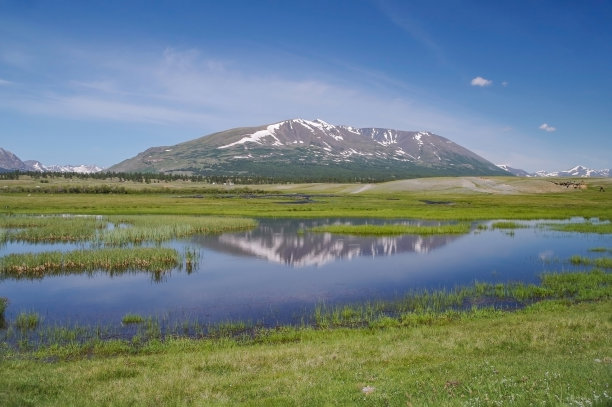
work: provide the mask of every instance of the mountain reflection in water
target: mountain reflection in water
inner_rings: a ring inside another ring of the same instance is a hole
[[[323,233],[314,233],[307,231],[312,227],[331,224],[397,223],[408,224],[409,222],[376,221],[316,220],[297,222],[289,220],[263,220],[258,228],[245,232],[228,234],[212,237],[199,236],[193,240],[202,246],[220,252],[230,253],[234,255],[251,256],[294,267],[321,266],[339,259],[350,259],[358,257],[378,257],[410,252],[425,253],[445,245],[459,238],[459,235],[446,235],[424,236],[408,235],[379,237],[357,236]],[[432,223],[410,222],[410,224],[426,225]]]

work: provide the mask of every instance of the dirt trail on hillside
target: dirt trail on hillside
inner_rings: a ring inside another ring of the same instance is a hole
[[[424,192],[447,193],[478,193],[501,194],[540,193],[562,192],[568,189],[558,185],[556,185],[549,180],[543,179],[529,179],[519,178],[515,179],[503,178],[467,177],[449,177],[447,178],[432,178],[412,179],[395,181],[379,184],[362,186],[354,191],[354,193],[370,192],[374,193],[378,192],[382,193],[387,192]]]

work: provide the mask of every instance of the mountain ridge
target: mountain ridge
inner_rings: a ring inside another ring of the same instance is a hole
[[[505,164],[500,164],[497,166],[517,176],[532,177],[578,177],[582,178],[597,177],[612,177],[611,169],[593,169],[580,165],[575,166],[569,170],[551,171],[540,170],[533,173],[530,173],[524,170],[513,168]]]
[[[215,133],[172,146],[152,147],[109,168],[109,172],[149,172],[178,173],[197,175],[265,176],[269,177],[293,175],[297,179],[311,178],[324,180],[332,174],[346,178],[357,177],[377,180],[452,175],[510,175],[506,172],[469,150],[445,138],[426,131],[408,131],[380,128],[357,128],[350,126],[336,126],[319,119],[313,121],[301,119],[292,119],[266,125],[231,129]]]
[[[39,172],[69,172],[86,174],[99,172],[104,170],[104,169],[95,165],[88,165],[84,164],[76,165],[45,165],[36,160],[29,160],[23,161],[13,153],[0,147],[0,171],[26,171]]]

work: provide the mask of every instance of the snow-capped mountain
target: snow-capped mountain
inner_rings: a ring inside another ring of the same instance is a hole
[[[103,170],[103,168],[95,165],[88,165],[83,164],[79,165],[55,165],[43,166],[44,171],[55,172],[67,172],[87,174],[90,173],[95,173],[99,172]]]
[[[548,172],[543,170],[535,172],[535,176],[544,177],[611,177],[610,169],[601,169],[599,170],[587,168],[583,166],[579,165],[569,170],[562,171]]]
[[[331,234],[327,233],[304,233],[298,234],[298,229],[303,231],[315,226],[332,223],[344,223],[340,221],[316,220],[305,220],[298,226],[295,222],[283,220],[268,220],[257,229],[243,232],[229,233],[218,236],[203,236],[195,237],[192,242],[217,251],[256,257],[274,263],[285,264],[297,268],[315,266],[320,266],[339,259],[350,259],[360,257],[368,257],[389,256],[401,253],[426,253],[441,247],[454,241],[461,236],[455,235],[419,236],[409,235],[393,237],[369,237]]]
[[[526,171],[521,169],[517,169],[505,164],[498,164],[497,167],[513,175],[523,177],[529,177],[533,175],[531,174]]]
[[[598,170],[592,169],[579,165],[571,169],[563,171],[549,171],[541,170],[534,173],[529,173],[521,169],[516,169],[506,165],[498,165],[498,167],[507,171],[517,176],[530,177],[582,177],[580,178],[589,177],[611,177],[612,175],[609,169],[602,169]]]
[[[155,171],[167,173],[187,173],[203,175],[239,175],[325,179],[330,177],[386,179],[441,175],[507,175],[507,173],[485,159],[445,138],[426,131],[404,131],[380,128],[359,128],[333,125],[321,120],[294,119],[263,126],[233,129],[213,134],[173,146],[151,148],[130,159],[109,168],[111,172],[130,172]]]
[[[45,172],[59,172],[90,173],[102,172],[103,168],[93,165],[45,165],[38,161],[34,160],[29,160],[23,161],[14,154],[0,147],[0,171],[22,171]]]

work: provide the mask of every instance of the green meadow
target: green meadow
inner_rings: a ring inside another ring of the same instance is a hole
[[[322,304],[298,326],[261,327],[234,320],[194,332],[188,322],[165,335],[156,320],[129,312],[119,322],[134,328],[137,335],[126,339],[104,334],[106,327],[44,327],[44,317],[24,309],[13,319],[4,318],[10,304],[10,291],[0,293],[0,332],[6,340],[0,344],[0,406],[45,405],[172,405],[283,406],[287,405],[466,406],[604,406],[612,404],[612,287],[609,248],[593,247],[593,257],[567,254],[567,262],[582,269],[576,273],[543,273],[539,284],[476,284],[444,291],[406,293],[403,299],[393,302],[353,304],[329,307]],[[599,186],[612,191],[612,180],[586,179],[586,189],[566,189],[545,180],[498,178],[493,177],[396,181],[382,184],[329,184],[225,186],[181,182],[125,185],[119,181],[74,179],[72,192],[58,184],[72,181],[24,179],[0,181],[0,241],[86,242],[91,248],[61,253],[46,252],[27,258],[4,257],[0,262],[5,279],[20,273],[26,278],[35,278],[36,273],[71,273],[74,269],[106,269],[97,256],[102,255],[117,272],[146,268],[123,257],[142,249],[138,259],[154,256],[162,247],[139,247],[143,243],[157,243],[198,233],[216,233],[253,227],[259,217],[362,217],[388,219],[400,218],[438,220],[445,226],[469,227],[469,221],[505,219],[491,227],[511,230],[522,226],[520,220],[585,218],[592,220],[566,232],[609,234],[612,206],[608,193],[599,191]],[[390,224],[359,230],[319,230],[334,233],[394,234],[420,231],[396,231]],[[172,264],[194,261],[194,253],[164,253]],[[488,306],[497,298],[514,305],[507,310]],[[465,233],[464,229],[430,231],[421,228],[422,233]],[[54,216],[63,214],[100,216]],[[155,265],[153,271],[166,269]]]

